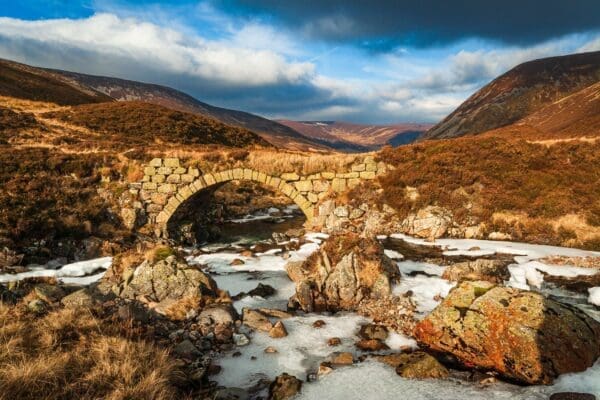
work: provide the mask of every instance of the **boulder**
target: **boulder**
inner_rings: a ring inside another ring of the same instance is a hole
[[[269,390],[269,400],[284,400],[289,399],[293,397],[301,391],[302,381],[298,379],[294,376],[284,373],[277,377],[274,382],[270,385]]]
[[[450,375],[448,371],[435,357],[421,351],[410,353],[397,353],[373,357],[379,361],[389,365],[396,369],[396,373],[404,378],[415,379],[444,378]]]
[[[272,338],[281,338],[287,336],[288,334],[284,324],[280,321],[277,321],[270,330],[268,335]]]
[[[434,351],[452,355],[465,366],[495,371],[507,378],[530,384],[549,384],[560,374],[582,371],[590,367],[600,355],[600,324],[578,309],[546,298],[539,293],[494,285],[490,281],[462,282],[451,291],[441,304],[430,314],[416,325],[414,334],[421,347],[426,347]]]
[[[355,310],[363,299],[385,297],[391,293],[391,284],[399,280],[400,274],[394,262],[385,256],[382,245],[375,238],[362,238],[355,234],[348,233],[341,235],[333,235],[326,240],[318,251],[314,253],[300,266],[293,263],[293,267],[288,264],[288,275],[296,284],[295,300],[303,311],[308,312]]]
[[[197,268],[188,265],[185,261],[179,260],[174,256],[169,256],[162,260],[158,261],[153,264],[146,260],[136,268],[130,281],[125,283],[119,296],[129,299],[139,299],[143,297],[148,300],[158,302],[168,299],[178,300],[186,297],[201,296],[216,297],[218,290],[217,286],[213,279]]]
[[[378,339],[363,339],[355,343],[357,348],[363,351],[375,351],[388,350],[389,348],[384,342]]]
[[[217,303],[207,305],[200,313],[197,318],[200,330],[203,336],[207,336],[212,333],[218,342],[229,342],[233,337],[235,329],[235,323],[239,318],[238,313],[232,305],[231,303]]]
[[[408,215],[402,222],[402,231],[408,234],[428,239],[434,239],[442,237],[452,226],[453,218],[452,213],[447,209],[437,206],[427,206],[427,207],[420,209],[417,213]]]
[[[253,329],[268,332],[273,328],[273,325],[268,318],[268,316],[259,311],[248,308],[243,308],[243,324]]]
[[[452,281],[461,281],[465,280],[480,281],[486,281],[500,284],[510,279],[510,274],[508,266],[511,262],[502,260],[478,259],[477,260],[458,263],[447,267],[443,273],[442,278]]]
[[[381,340],[383,341],[387,339],[388,335],[388,330],[385,326],[372,324],[366,324],[361,326],[359,334],[362,338],[367,340],[374,339]]]

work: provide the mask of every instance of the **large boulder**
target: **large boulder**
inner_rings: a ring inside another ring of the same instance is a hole
[[[446,234],[453,224],[453,216],[451,212],[444,208],[436,206],[427,206],[416,213],[408,215],[402,222],[402,231],[407,234],[428,239],[435,239],[441,237]]]
[[[399,279],[400,275],[396,264],[384,254],[382,245],[373,238],[362,238],[355,234],[349,233],[341,235],[334,235],[327,239],[318,251],[314,253],[302,264],[292,264],[287,268],[288,274],[296,284],[295,300],[302,310],[309,312],[355,310],[362,300],[370,298],[382,298],[391,294],[391,284]]]
[[[154,302],[161,302],[168,299],[177,300],[188,297],[216,296],[218,292],[217,286],[213,279],[197,268],[189,265],[184,261],[178,259],[174,256],[169,256],[164,259],[153,263],[147,260],[137,267],[129,281],[124,283],[120,296],[129,299],[142,299]]]
[[[600,355],[600,324],[576,308],[547,299],[539,293],[494,285],[489,281],[464,282],[454,289],[434,311],[416,325],[414,334],[420,345],[435,351],[450,354],[466,366],[496,371],[505,377],[529,384],[549,384],[560,374],[583,371],[592,365]]]

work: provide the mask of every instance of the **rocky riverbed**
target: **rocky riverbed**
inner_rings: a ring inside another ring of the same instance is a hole
[[[103,288],[114,303],[118,312],[156,324],[166,331],[161,336],[203,382],[209,395],[219,399],[284,398],[294,395],[301,399],[331,398],[396,399],[399,393],[409,399],[508,398],[512,399],[585,398],[594,397],[557,397],[560,392],[578,392],[600,397],[600,365],[598,361],[600,308],[597,283],[600,253],[572,249],[510,242],[457,239],[441,239],[432,243],[398,234],[368,239],[355,236],[341,239],[294,229],[262,241],[241,240],[184,249],[177,256],[168,254],[159,262],[132,263],[123,269],[123,259],[113,260],[109,274],[103,272],[112,262],[107,258],[59,267],[0,275],[0,282],[16,281],[31,276],[53,276],[67,285],[90,285]],[[137,305],[154,313],[152,318],[141,317]],[[497,311],[486,303],[506,305],[506,311]],[[156,286],[163,281],[172,282],[159,291]],[[189,295],[200,296],[190,307]],[[457,343],[443,338],[448,331]],[[476,321],[456,326],[454,321]],[[508,317],[499,325],[498,315]],[[120,265],[119,274],[115,275],[114,265]]]

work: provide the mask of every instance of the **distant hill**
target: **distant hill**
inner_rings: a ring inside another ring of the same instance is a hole
[[[109,102],[74,106],[65,110],[44,113],[41,117],[55,119],[71,124],[84,127],[93,131],[115,136],[121,139],[125,138],[132,144],[152,143],[158,140],[171,143],[188,144],[216,144],[233,147],[244,147],[252,145],[271,146],[264,139],[249,130],[224,124],[214,119],[191,113],[174,110],[155,104],[135,101]]]
[[[226,124],[247,129],[255,132],[269,142],[278,147],[296,150],[332,150],[327,146],[311,140],[290,128],[274,121],[246,112],[217,107],[200,101],[191,96],[170,87],[116,78],[90,75],[58,70],[48,70],[71,82],[75,82],[83,86],[88,87],[118,101],[128,101],[137,100],[156,104],[173,109],[197,114],[216,119]]]
[[[510,125],[527,117],[532,118],[521,123],[531,128],[537,127],[547,134],[552,131],[571,133],[576,128],[595,126],[593,122],[587,122],[587,118],[595,119],[600,112],[597,97],[597,84],[600,80],[600,52],[585,53],[535,60],[521,64],[495,79],[474,94],[443,120],[424,134],[423,139],[451,138],[467,135],[473,135]]]
[[[50,102],[62,105],[76,105],[80,104],[113,101],[111,97],[87,87],[81,85],[75,82],[69,82],[64,80],[45,70],[6,60],[0,59],[0,95],[22,99]]]
[[[250,130],[256,133],[275,146],[295,150],[306,150],[329,151],[331,147],[308,138],[288,127],[267,119],[249,113],[217,107],[204,103],[184,93],[168,87],[116,78],[89,75],[59,70],[39,68],[7,60],[0,59],[0,95],[31,100],[52,102],[61,105],[76,105],[103,102],[126,101],[141,101],[158,105],[180,111],[197,114],[206,117],[213,118],[225,124]]]
[[[378,149],[387,144],[395,146],[410,143],[414,141],[424,132],[432,126],[425,124],[413,124],[409,123],[388,125],[375,125],[357,124],[335,121],[301,121],[279,120],[279,122],[291,128],[312,139],[327,143],[339,150],[352,151],[366,151]]]

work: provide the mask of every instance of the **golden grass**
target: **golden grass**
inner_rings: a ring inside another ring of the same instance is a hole
[[[65,309],[54,311],[43,317],[38,318],[22,311],[19,307],[9,307],[0,303],[0,399],[12,400],[19,399],[170,399],[182,397],[176,386],[183,381],[182,373],[166,351],[147,341],[136,339],[122,326],[95,316],[87,309]]]

